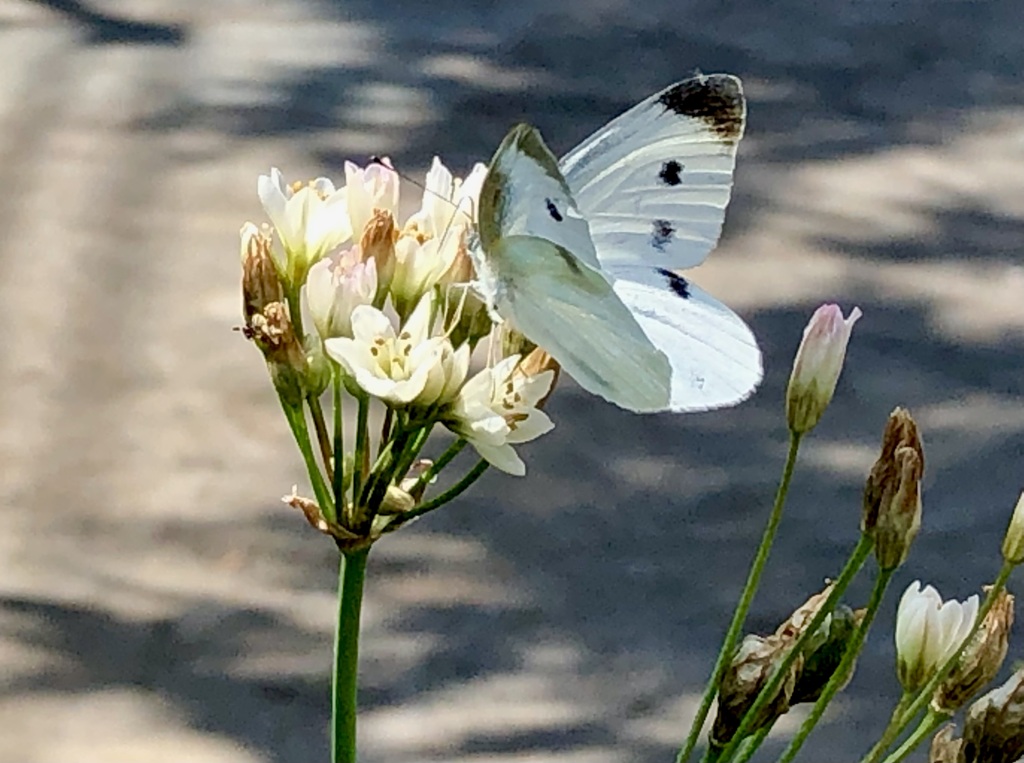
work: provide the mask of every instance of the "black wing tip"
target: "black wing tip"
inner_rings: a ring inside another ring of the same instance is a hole
[[[742,137],[745,120],[745,101],[741,82],[736,76],[725,74],[714,74],[695,77],[670,86],[657,97],[657,102],[678,115],[700,119],[725,142],[736,143]]]

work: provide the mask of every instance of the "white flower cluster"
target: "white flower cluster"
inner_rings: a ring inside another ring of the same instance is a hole
[[[523,475],[526,468],[512,447],[549,431],[554,424],[536,406],[549,392],[556,375],[551,369],[527,376],[516,355],[495,359],[477,374],[470,376],[470,357],[475,344],[492,329],[480,302],[468,290],[474,274],[466,248],[475,225],[474,212],[487,168],[478,163],[465,180],[457,179],[436,157],[428,174],[420,208],[400,227],[397,222],[400,194],[398,174],[381,160],[362,168],[346,162],[344,187],[336,188],[328,178],[288,185],[277,168],[258,179],[258,194],[273,230],[248,224],[242,230],[243,261],[258,237],[269,253],[287,301],[299,341],[332,359],[347,380],[346,388],[379,401],[415,421],[438,421],[469,442],[489,463],[510,474]],[[302,304],[317,334],[302,337]]]

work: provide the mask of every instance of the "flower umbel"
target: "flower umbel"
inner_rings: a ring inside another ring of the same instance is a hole
[[[953,600],[943,602],[937,590],[929,585],[922,589],[920,581],[913,581],[903,594],[898,607],[895,637],[897,652],[897,674],[905,692],[914,692],[925,684],[939,667],[960,648],[973,626],[979,608],[978,595],[972,595],[963,603]]]
[[[790,429],[794,432],[803,434],[816,426],[832,398],[844,362],[847,346],[853,326],[862,314],[859,308],[854,307],[848,318],[844,318],[840,308],[833,304],[825,304],[817,309],[807,325],[794,362],[787,392],[786,405],[787,418]]]

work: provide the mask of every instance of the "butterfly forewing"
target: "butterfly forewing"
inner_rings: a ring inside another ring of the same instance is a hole
[[[681,82],[655,94],[601,128],[561,160],[560,167],[584,216],[589,223],[601,268],[616,277],[638,264],[659,268],[689,268],[702,262],[718,241],[731,191],[736,150],[745,125],[745,102],[739,80],[729,75],[706,75]]]

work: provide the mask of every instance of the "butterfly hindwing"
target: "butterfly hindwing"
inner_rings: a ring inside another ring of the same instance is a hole
[[[652,345],[636,320],[614,292],[610,280],[599,270],[586,220],[581,216],[553,157],[535,129],[522,124],[511,131],[494,156],[480,195],[479,232],[481,251],[474,255],[482,293],[493,309],[529,339],[549,352],[582,387],[626,409],[641,411],[663,410],[668,406],[671,371],[666,356]]]

